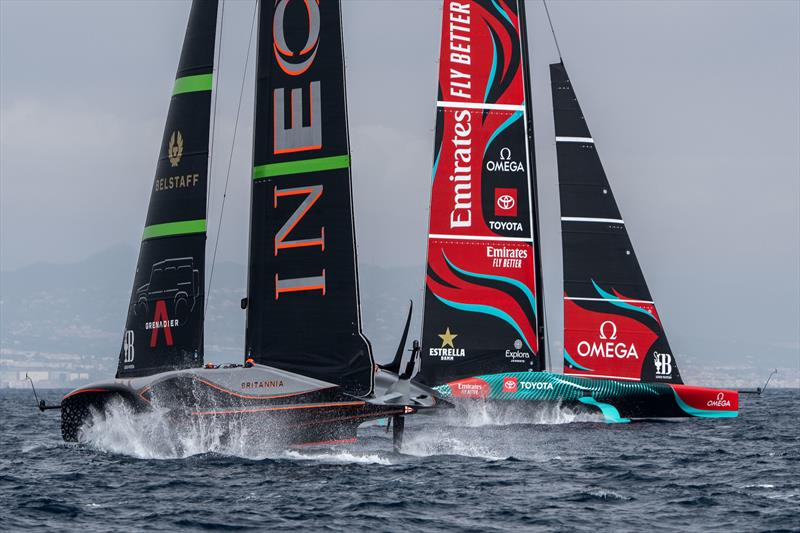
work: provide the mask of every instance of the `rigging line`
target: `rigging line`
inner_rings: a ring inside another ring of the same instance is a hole
[[[217,228],[214,249],[209,277],[205,311],[207,312],[211,296],[211,290],[213,279],[214,270],[222,224],[224,210],[231,169],[232,161],[239,121],[249,59],[251,51],[255,24],[258,1],[256,0],[254,6],[251,26],[244,66],[236,115],[234,126],[233,135],[227,168],[226,177]]]
[[[212,121],[210,129],[211,134],[208,158],[208,173],[206,199],[206,215],[209,211],[211,206],[211,184],[213,172],[213,163],[214,143],[216,136],[216,122],[220,64],[222,49],[223,38],[222,37],[224,16],[225,0],[221,0],[218,38],[217,43],[217,56],[214,64],[212,70],[214,74],[214,85],[212,105],[212,113],[211,117]]]
[[[554,40],[555,45],[560,59],[563,63],[563,60],[558,42],[552,21],[547,4],[547,0],[542,0],[546,13],[549,24]]]

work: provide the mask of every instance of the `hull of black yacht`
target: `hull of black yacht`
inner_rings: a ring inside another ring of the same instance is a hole
[[[296,445],[355,441],[359,424],[370,420],[405,415],[432,408],[442,403],[430,389],[398,380],[396,375],[381,370],[376,377],[375,394],[368,398],[357,397],[346,393],[337,385],[263,365],[245,367],[232,365],[227,367],[190,369],[166,372],[146,377],[98,382],[75,390],[66,395],[61,402],[62,437],[69,442],[81,441],[84,428],[107,416],[114,406],[122,406],[133,414],[161,410],[179,432],[182,426],[206,423],[216,424],[223,429],[240,425],[262,432],[270,445]]]

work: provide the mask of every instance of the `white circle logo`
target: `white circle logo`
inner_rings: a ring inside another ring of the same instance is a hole
[[[516,350],[520,350],[522,347],[522,342],[520,339],[516,339],[514,342],[514,347]]]
[[[510,195],[503,195],[497,198],[497,205],[499,209],[504,210],[509,210],[514,208],[515,202],[514,198]]]

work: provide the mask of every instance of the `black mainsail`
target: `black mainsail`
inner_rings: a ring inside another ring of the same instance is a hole
[[[373,360],[371,346],[361,330],[345,86],[341,12],[339,1],[260,1],[251,215],[246,344],[246,355],[259,363],[338,384],[351,394],[368,395],[373,389]]]
[[[190,14],[161,145],[138,261],[116,376],[120,378],[150,375],[165,371],[201,366],[203,359],[204,284],[208,162],[213,70],[218,4],[218,0],[194,0]]]
[[[677,365],[603,168],[591,135],[563,63],[550,65],[556,139],[562,227],[564,291],[564,373],[573,375],[649,382],[682,383]]]

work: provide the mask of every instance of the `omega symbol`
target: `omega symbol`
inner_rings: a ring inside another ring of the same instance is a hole
[[[615,323],[611,321],[606,321],[601,324],[599,329],[600,333],[600,339],[608,339],[613,340],[617,338],[617,327]],[[609,336],[606,335],[606,325],[609,324],[611,328],[611,335]]]

